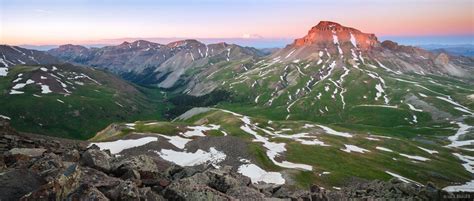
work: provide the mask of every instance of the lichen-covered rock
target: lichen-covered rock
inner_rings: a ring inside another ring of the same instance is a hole
[[[123,179],[127,179],[140,180],[145,181],[145,183],[153,183],[155,180],[157,183],[159,178],[163,178],[165,176],[160,175],[159,170],[156,164],[150,156],[144,155],[140,155],[138,156],[133,156],[129,158],[126,158],[120,161],[115,163],[112,172],[116,175],[122,177]]]
[[[190,167],[182,167],[175,165],[173,165],[166,170],[165,173],[166,176],[173,180],[178,180],[183,178],[190,177],[199,172],[197,169]]]
[[[137,186],[134,182],[130,181],[121,181],[118,185],[106,192],[105,192],[107,196],[108,197],[113,200],[140,200],[140,194],[139,190]]]
[[[207,185],[221,192],[226,193],[228,189],[235,188],[241,186],[248,186],[251,182],[249,178],[237,173],[233,172],[232,173],[231,167],[227,166],[225,167],[220,168],[222,169],[212,169],[205,172],[206,176],[208,177],[208,181]]]
[[[110,165],[111,156],[105,152],[97,149],[89,149],[83,153],[80,161],[83,165],[97,169],[105,172],[109,172],[111,169],[111,163]]]
[[[69,200],[85,200],[104,201],[108,201],[109,199],[100,191],[98,189],[87,184],[82,184],[81,186],[74,191],[69,194],[66,199]]]
[[[162,201],[167,200],[160,195],[152,191],[150,187],[146,187],[144,188],[140,188],[139,190],[140,200],[155,201]]]
[[[265,195],[261,193],[255,189],[245,186],[239,186],[227,190],[226,194],[234,198],[238,199],[242,201],[246,201],[246,200],[250,201],[254,201],[265,200]]]
[[[73,149],[71,150],[66,150],[62,156],[62,160],[70,162],[77,162],[79,161],[81,156],[80,155],[79,151],[77,149]]]
[[[65,170],[59,177],[54,180],[47,183],[36,190],[22,197],[22,200],[64,200],[68,195],[76,190],[81,184],[79,179],[81,174],[80,168],[75,164],[74,164],[65,169]]]
[[[46,149],[42,148],[14,148],[9,151],[8,151],[7,155],[26,155],[26,156],[34,158],[34,157],[38,157],[42,156]]]
[[[55,179],[61,172],[64,167],[64,165],[61,159],[61,157],[53,153],[48,153],[43,157],[35,161],[29,168],[29,169],[34,171],[43,177],[48,181],[51,181]]]

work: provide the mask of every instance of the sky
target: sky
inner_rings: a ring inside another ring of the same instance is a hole
[[[187,38],[202,39],[208,41],[220,40],[258,47],[282,46],[296,38],[304,36],[310,28],[322,20],[334,21],[346,26],[353,27],[368,33],[374,33],[382,39],[395,39],[399,42],[411,44],[422,43],[464,43],[474,44],[474,0],[340,0],[336,1],[318,0],[119,0],[0,0],[0,43],[14,45],[28,44],[33,45],[86,44],[101,44],[120,43],[121,40],[142,38],[160,41]]]

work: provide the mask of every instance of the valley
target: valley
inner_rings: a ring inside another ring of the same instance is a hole
[[[278,50],[267,53],[254,48],[225,43],[205,44],[195,40],[184,40],[162,45],[142,40],[98,48],[91,48],[75,45],[64,45],[46,52],[35,52],[11,46],[0,46],[0,97],[0,115],[19,131],[82,140],[118,157],[146,155],[163,164],[190,167],[212,167],[217,169],[227,166],[249,178],[254,185],[264,188],[265,184],[277,186],[285,184],[302,189],[309,189],[313,184],[336,191],[354,179],[388,181],[393,178],[417,186],[434,185],[449,192],[467,191],[474,192],[473,179],[474,169],[474,58],[460,57],[441,52],[433,53],[416,47],[400,45],[391,41],[379,41],[376,36],[331,21],[321,21],[309,30],[307,35]]]

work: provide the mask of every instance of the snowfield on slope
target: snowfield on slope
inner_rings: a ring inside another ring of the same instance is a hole
[[[251,179],[252,183],[258,183],[262,182],[267,183],[281,185],[285,183],[285,180],[280,172],[268,172],[262,169],[258,166],[254,164],[243,164],[238,168],[238,172],[245,176],[249,177]]]
[[[345,144],[345,149],[340,149],[343,151],[348,153],[355,152],[361,153],[370,152],[369,150],[359,147],[355,145],[351,145]]]
[[[155,151],[159,156],[165,160],[169,161],[181,166],[194,166],[204,164],[211,164],[216,165],[220,162],[226,159],[226,154],[222,152],[217,150],[213,147],[211,147],[208,152],[203,150],[199,149],[195,152],[178,151],[166,149],[162,149],[161,151]]]
[[[108,142],[95,142],[90,144],[89,146],[95,145],[99,147],[102,150],[106,150],[106,149],[110,150],[111,154],[115,154],[119,153],[124,150],[136,147],[142,146],[149,143],[154,141],[158,141],[158,137],[142,137],[144,138],[134,139],[120,140]]]
[[[190,126],[187,128],[192,130],[188,131],[185,132],[181,134],[184,136],[187,137],[192,137],[196,136],[201,137],[207,136],[203,133],[206,131],[214,130],[218,130],[220,127],[220,125],[214,125],[212,124],[208,126],[204,125],[205,126]]]

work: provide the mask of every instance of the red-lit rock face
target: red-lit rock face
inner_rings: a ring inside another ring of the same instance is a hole
[[[346,27],[334,22],[325,21],[321,21],[318,25],[314,26],[308,33],[307,35],[300,39],[296,39],[293,45],[297,47],[308,45],[313,45],[317,46],[321,48],[334,48],[337,42],[344,51],[349,50],[356,47],[359,49],[364,51],[369,50],[373,47],[379,45],[379,42],[374,34],[370,34],[364,33],[354,28]]]

